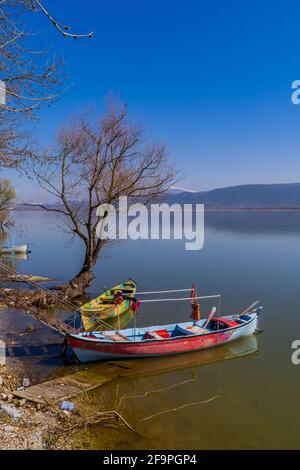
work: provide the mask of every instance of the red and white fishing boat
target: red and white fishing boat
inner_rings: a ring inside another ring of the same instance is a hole
[[[259,313],[261,308],[257,301],[241,314],[214,318],[213,317],[217,309],[212,309],[207,319],[159,326],[153,326],[141,328],[131,328],[119,330],[113,330],[94,332],[80,332],[76,334],[69,334],[66,339],[81,362],[91,362],[115,359],[152,357],[179,354],[215,347],[255,333],[258,326]]]

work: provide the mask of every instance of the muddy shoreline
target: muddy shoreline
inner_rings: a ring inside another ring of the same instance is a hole
[[[2,306],[0,313],[2,326],[1,337],[6,351],[4,356],[0,354],[0,450],[24,450],[65,449],[68,435],[73,427],[84,426],[84,420],[76,409],[71,412],[65,412],[60,409],[60,403],[55,404],[49,403],[34,403],[29,400],[19,398],[13,393],[24,388],[24,378],[28,381],[28,386],[48,380],[54,374],[64,375],[68,372],[62,369],[59,360],[59,343],[62,337],[40,321],[39,315],[30,315],[28,311],[22,309],[21,301],[17,302],[14,297],[15,291],[9,291],[10,302],[1,302]],[[30,347],[38,347],[41,351],[42,356],[33,356],[31,350],[28,357],[23,355],[24,349],[30,349]],[[50,353],[42,351],[50,345],[54,345]],[[38,309],[39,313],[49,321],[45,313]],[[17,350],[22,350],[22,354],[18,356]],[[56,354],[52,352],[57,348]]]
[[[74,448],[73,444],[73,440],[78,433],[82,430],[99,423],[118,422],[126,426],[133,431],[125,420],[115,411],[102,411],[91,414],[83,407],[77,406],[76,400],[74,400],[75,409],[72,411],[66,411],[61,409],[60,403],[54,404],[49,402],[43,403],[35,403],[31,400],[21,399],[14,395],[14,390],[18,389],[22,383],[21,378],[11,371],[9,367],[5,365],[0,367],[0,450],[66,450]]]
[[[35,404],[29,401],[22,399],[17,399],[14,395],[14,391],[22,385],[22,378],[12,371],[8,365],[0,366],[0,450],[39,450],[55,448],[64,449],[65,445],[61,437],[68,429],[74,419],[66,415],[57,407],[47,405]],[[56,444],[60,437],[61,443]],[[55,440],[53,436],[57,437]]]

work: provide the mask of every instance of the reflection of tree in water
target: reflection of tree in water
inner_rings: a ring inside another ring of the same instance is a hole
[[[187,370],[187,377],[179,380],[179,376],[172,374],[159,380],[146,380],[144,383],[139,381],[132,384],[133,394],[125,393],[118,399],[117,411],[122,415],[132,419],[135,423],[137,429],[147,423],[146,422],[164,415],[168,415],[167,419],[172,419],[171,415],[178,411],[188,408],[197,407],[208,404],[221,396],[219,388],[218,373],[218,369],[206,371],[205,378],[201,373],[200,381],[201,385],[205,382],[205,387],[198,387],[199,383],[198,378],[199,368]]]
[[[8,236],[8,232],[2,228],[0,228],[0,241],[1,247],[7,240]]]

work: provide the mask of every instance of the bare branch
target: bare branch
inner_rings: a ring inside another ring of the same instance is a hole
[[[85,38],[92,38],[94,33],[90,32],[86,34],[77,34],[69,33],[70,27],[68,26],[62,25],[57,22],[48,12],[43,5],[41,1],[37,0],[33,0],[33,2],[37,4],[43,13],[50,21],[57,30],[65,37],[71,37],[75,39],[87,37]]]
[[[56,28],[60,32],[65,36],[75,38],[92,37],[92,33],[84,34],[72,34],[69,27],[60,25],[45,8],[43,0],[0,0],[0,80],[5,83],[6,93],[6,100],[1,100],[0,107],[0,164],[11,166],[24,157],[25,140],[29,136],[23,131],[29,119],[36,119],[38,110],[44,107],[48,107],[60,98],[65,91],[61,89],[65,78],[63,74],[63,60],[51,55],[51,50],[36,50],[33,46],[36,41],[37,34],[28,30],[27,16],[37,11],[46,16]]]

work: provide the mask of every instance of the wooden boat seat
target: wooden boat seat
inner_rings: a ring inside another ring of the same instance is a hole
[[[185,327],[183,327],[179,325],[177,325],[177,329],[181,332],[180,333],[188,335],[189,334],[203,334],[208,333],[208,330],[204,328],[202,328],[196,325],[192,325]]]
[[[113,341],[120,342],[124,341],[128,341],[129,339],[129,338],[117,332],[116,333],[110,334],[101,333],[105,336],[105,337]]]
[[[144,334],[144,339],[156,339],[161,340],[165,338],[169,338],[170,336],[169,332],[167,330],[163,330],[151,331],[152,330],[148,331]]]
[[[187,330],[192,331],[190,332],[197,334],[202,333],[206,333],[209,331],[205,328],[202,328],[198,326],[194,325],[194,326],[187,327]]]

